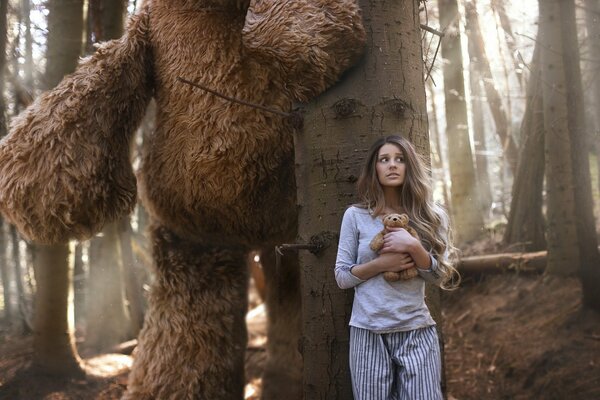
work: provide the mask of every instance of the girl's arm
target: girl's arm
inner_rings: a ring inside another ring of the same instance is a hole
[[[409,254],[412,258],[419,274],[424,280],[432,284],[439,286],[442,281],[442,277],[438,271],[438,262],[422,245],[421,241],[410,235],[405,229],[399,228],[387,228],[391,231],[384,236],[384,245],[380,252],[382,254],[405,253]]]
[[[415,265],[412,258],[409,254],[392,252],[386,254],[382,254],[378,257],[363,264],[357,264],[358,254],[359,234],[353,209],[348,209],[344,215],[341,228],[335,270],[335,276],[339,287],[343,289],[351,288],[383,272],[390,271],[399,271],[413,267]]]
[[[359,233],[354,216],[354,213],[350,207],[346,211],[343,217],[341,228],[335,267],[335,276],[338,286],[342,289],[349,289],[365,281],[354,275],[351,271],[356,264],[358,251],[358,237]]]
[[[413,259],[408,253],[399,253],[389,252],[391,253],[381,254],[376,258],[366,263],[362,264],[354,265],[351,269],[352,274],[361,279],[367,280],[383,272],[398,272],[415,266]]]

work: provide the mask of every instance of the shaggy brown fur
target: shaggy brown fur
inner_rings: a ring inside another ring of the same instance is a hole
[[[196,82],[229,96],[288,112],[295,100],[305,101],[325,90],[360,54],[365,36],[355,0],[256,0],[249,9],[247,0],[147,0],[140,14],[132,19],[125,37],[107,44],[54,90],[42,96],[16,121],[9,138],[0,143],[0,208],[30,238],[50,243],[95,233],[105,221],[132,210],[135,184],[128,158],[130,137],[151,95],[157,100],[157,132],[144,144],[143,159],[139,172],[140,194],[157,227],[153,234],[157,278],[129,383],[127,398],[219,399],[240,398],[243,385],[242,358],[245,346],[243,312],[246,302],[246,276],[243,252],[250,248],[266,248],[295,238],[296,214],[292,127],[282,117],[227,101],[176,80],[180,77]],[[271,254],[267,259],[267,280],[274,285],[267,300],[270,321],[269,354],[265,377],[265,397],[294,399],[301,397],[301,358],[297,348],[300,333],[298,275],[297,267],[281,269],[292,272],[287,280],[275,275]],[[280,386],[268,377],[280,379]]]

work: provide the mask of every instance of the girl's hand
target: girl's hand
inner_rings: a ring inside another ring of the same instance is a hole
[[[382,254],[376,259],[378,267],[380,272],[397,272],[414,267],[415,264],[411,256],[407,253],[385,253],[387,254]]]
[[[384,235],[384,243],[382,248],[380,251],[381,254],[390,253],[410,253],[414,250],[415,246],[419,244],[417,239],[412,236],[405,229],[401,228],[388,228],[389,233]]]

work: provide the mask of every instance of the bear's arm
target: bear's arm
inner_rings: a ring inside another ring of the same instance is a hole
[[[292,1],[276,0],[255,0],[247,15],[244,30],[244,45],[265,65],[279,69],[285,87],[295,100],[306,101],[322,92],[337,80],[342,72],[356,62],[362,53],[365,41],[365,33],[358,6],[354,0],[296,0]]]
[[[101,229],[103,224],[133,210],[136,199],[136,184],[130,161],[130,140],[144,113],[152,94],[150,48],[147,38],[147,14],[143,13],[131,18],[126,34],[120,39],[103,44],[93,56],[83,59],[75,72],[65,78],[56,88],[39,96],[34,103],[14,120],[10,133],[0,143],[0,211],[29,239],[44,243],[63,242],[71,238],[86,238]]]

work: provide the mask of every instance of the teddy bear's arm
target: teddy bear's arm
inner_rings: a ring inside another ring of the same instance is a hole
[[[386,232],[387,231],[383,230],[382,231],[375,235],[371,241],[370,244],[370,249],[373,251],[379,251],[383,246],[384,242],[383,238]]]
[[[273,0],[254,1],[247,16],[244,31],[244,42],[251,52],[266,65],[271,65],[280,70],[285,87],[296,100],[305,101],[320,93],[336,81],[343,71],[357,61],[362,51],[365,41],[365,33],[358,7],[355,0],[298,0],[291,1]]]
[[[0,142],[0,210],[27,238],[44,243],[62,242],[71,238],[85,238],[98,231],[104,223],[132,210],[136,197],[136,185],[130,161],[130,140],[145,111],[152,94],[150,49],[147,37],[147,14],[143,13],[132,17],[124,37],[101,46],[94,55],[82,60],[77,70],[66,78],[54,89],[39,96],[33,104],[15,119],[9,135]]]

